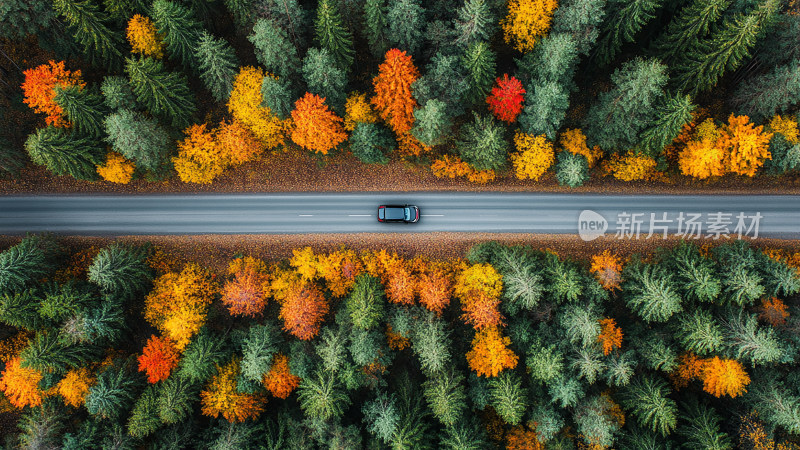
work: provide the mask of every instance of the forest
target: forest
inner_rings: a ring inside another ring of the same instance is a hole
[[[51,235],[29,235],[0,254],[0,422],[8,449],[192,448],[211,449],[494,449],[800,449],[800,372],[796,363],[800,342],[800,252],[754,247],[741,240],[714,246],[689,243],[623,258],[607,250],[583,260],[558,255],[551,251],[488,242],[475,245],[460,259],[404,258],[391,251],[342,249],[321,254],[308,247],[293,250],[291,258],[271,262],[238,253],[219,274],[200,264],[175,258],[157,246],[121,244],[69,250]]]
[[[800,99],[800,18],[796,0],[270,0],[5,0],[0,5],[0,121],[0,174],[13,177],[28,164],[42,166],[51,173],[86,180],[125,184],[134,179],[208,184],[229,168],[288,152],[313,153],[320,163],[350,155],[369,165],[403,161],[438,176],[488,184],[502,176],[535,182],[548,178],[563,186],[578,187],[594,176],[626,181],[702,180],[700,184],[727,178],[746,185],[751,177],[796,179],[800,164],[800,134],[795,116]]]

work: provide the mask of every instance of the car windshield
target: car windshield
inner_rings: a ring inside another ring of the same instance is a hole
[[[405,208],[404,209],[404,220],[409,221],[414,220],[412,208],[407,207]]]

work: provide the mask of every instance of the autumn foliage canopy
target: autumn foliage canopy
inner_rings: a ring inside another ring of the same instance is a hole
[[[518,356],[511,350],[506,347],[511,343],[510,338],[502,336],[499,327],[487,327],[477,332],[472,342],[472,348],[466,355],[469,366],[479,376],[494,377],[500,374],[503,370],[515,368],[518,362]]]
[[[177,366],[179,358],[178,351],[172,342],[167,338],[153,335],[148,340],[142,354],[138,358],[138,368],[140,372],[145,372],[149,383],[153,384],[168,378],[172,370]]]
[[[230,422],[243,422],[248,419],[255,419],[264,409],[265,400],[262,395],[240,393],[237,389],[237,378],[240,373],[239,361],[235,359],[223,366],[218,366],[218,374],[213,377],[207,387],[200,394],[202,413],[212,418],[221,416]]]
[[[346,140],[347,136],[342,124],[344,120],[339,117],[325,105],[323,98],[307,92],[304,96],[296,101],[295,108],[292,112],[293,126],[291,132],[291,137],[294,142],[304,148],[324,154]]]
[[[57,62],[51,60],[47,63],[24,71],[25,79],[22,85],[24,97],[24,103],[31,107],[35,112],[47,114],[45,120],[47,124],[59,127],[67,126],[69,122],[65,119],[63,110],[55,101],[55,87],[78,86],[82,88],[86,85],[81,78],[81,71],[77,70],[73,72],[65,69],[65,61]]]
[[[286,399],[300,383],[301,378],[291,373],[289,366],[289,360],[288,356],[281,354],[276,354],[273,359],[272,365],[268,373],[263,376],[263,384],[274,397],[282,399]]]
[[[376,108],[381,118],[386,121],[396,134],[401,135],[407,132],[411,129],[414,119],[413,110],[418,105],[412,94],[411,86],[419,77],[419,73],[410,55],[403,51],[396,49],[390,49],[385,56],[385,61],[379,67],[379,73],[373,80],[375,95],[370,101]]]
[[[44,398],[45,394],[39,389],[38,384],[42,377],[41,373],[31,368],[22,367],[20,358],[16,357],[7,363],[0,379],[0,389],[12,404],[18,408],[22,408],[26,406],[36,406],[41,404]]]
[[[229,264],[228,273],[234,277],[227,281],[223,288],[221,301],[228,309],[231,315],[237,315],[255,317],[261,314],[265,307],[270,291],[270,281],[266,264],[262,261],[248,256],[235,259]]]
[[[508,74],[504,74],[502,78],[497,78],[496,83],[486,101],[490,110],[498,119],[512,124],[522,110],[524,98],[526,91],[519,80],[513,76],[509,78]]]

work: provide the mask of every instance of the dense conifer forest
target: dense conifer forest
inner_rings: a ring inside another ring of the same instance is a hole
[[[300,449],[419,448],[454,449],[795,449],[800,448],[800,380],[797,361],[800,342],[800,253],[752,247],[741,241],[714,246],[683,243],[672,249],[624,258],[607,251],[577,261],[545,250],[487,242],[473,246],[461,260],[403,258],[390,251],[341,250],[318,254],[308,247],[294,250],[292,258],[270,262],[239,254],[218,274],[195,262],[182,263],[158,247],[117,244],[68,252],[50,235],[31,235],[0,253],[0,419],[6,448]]]
[[[38,165],[57,175],[125,184],[136,178],[155,181],[172,178],[205,185],[232,167],[285,152],[310,152],[323,161],[349,154],[368,165],[404,160],[442,177],[489,183],[501,176],[536,182],[544,177],[564,186],[579,187],[591,177],[610,176],[622,181],[717,180],[724,176],[745,183],[749,177],[796,176],[800,163],[800,134],[795,116],[800,99],[800,17],[796,0],[158,0],[2,0],[0,8],[0,173],[12,177],[27,163]]]

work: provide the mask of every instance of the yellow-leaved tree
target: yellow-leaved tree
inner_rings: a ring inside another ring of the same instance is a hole
[[[723,129],[721,136],[722,145],[727,149],[726,167],[728,171],[739,175],[754,176],[757,170],[763,165],[765,160],[771,157],[768,145],[773,133],[763,133],[763,126],[754,127],[747,116],[734,116],[732,113]]]
[[[139,14],[135,14],[128,22],[127,33],[127,37],[134,53],[138,53],[144,56],[162,59],[164,55],[164,49],[163,36],[159,34],[154,24],[150,18],[143,16]]]
[[[545,135],[535,136],[527,134],[517,131],[514,141],[517,153],[511,155],[511,160],[515,170],[516,177],[521,180],[531,179],[537,182],[540,178],[554,162],[554,151],[552,143],[546,139]]]
[[[199,125],[195,124],[184,131],[187,137],[178,144],[178,156],[172,158],[175,169],[182,181],[203,184],[209,184],[216,177],[223,172],[227,164],[224,155],[215,138],[215,130],[207,130],[206,124]]]
[[[244,124],[264,145],[268,150],[283,144],[289,121],[284,121],[271,112],[270,108],[262,106],[263,98],[261,92],[262,82],[265,76],[275,76],[264,72],[261,68],[247,67],[241,68],[235,79],[227,106],[234,118]]]
[[[701,179],[705,179],[714,176],[722,176],[725,172],[724,162],[726,157],[726,150],[720,138],[721,134],[713,119],[709,118],[696,127],[694,138],[687,143],[685,148],[678,154],[678,163],[682,174]]]
[[[559,135],[559,144],[562,149],[574,154],[582,155],[586,157],[589,167],[592,168],[602,155],[602,151],[598,145],[590,149],[587,144],[587,139],[584,133],[579,129],[568,129]]]
[[[357,92],[352,92],[346,101],[345,108],[344,126],[345,130],[352,132],[354,130],[357,123],[375,123],[377,120],[377,115],[366,98],[366,94]]]
[[[97,172],[104,180],[115,183],[122,184],[126,184],[131,181],[135,168],[135,164],[131,161],[127,160],[124,156],[116,152],[109,152],[106,156],[106,163],[101,166],[97,166]]]
[[[546,35],[550,28],[553,14],[558,5],[557,0],[510,0],[507,7],[509,12],[501,22],[505,41],[519,51],[525,53],[533,49],[535,44]]]
[[[490,327],[479,330],[476,334],[472,342],[472,348],[466,355],[469,366],[479,376],[494,377],[500,374],[503,370],[515,368],[518,362],[518,357],[511,349],[507,348],[511,343],[510,338],[502,336],[502,334],[499,327]]]
[[[615,155],[609,160],[604,162],[603,166],[606,172],[610,174],[615,178],[622,181],[626,181],[647,180],[655,177],[657,173],[656,168],[657,164],[654,158],[644,155],[637,154],[630,152],[623,156]]]

